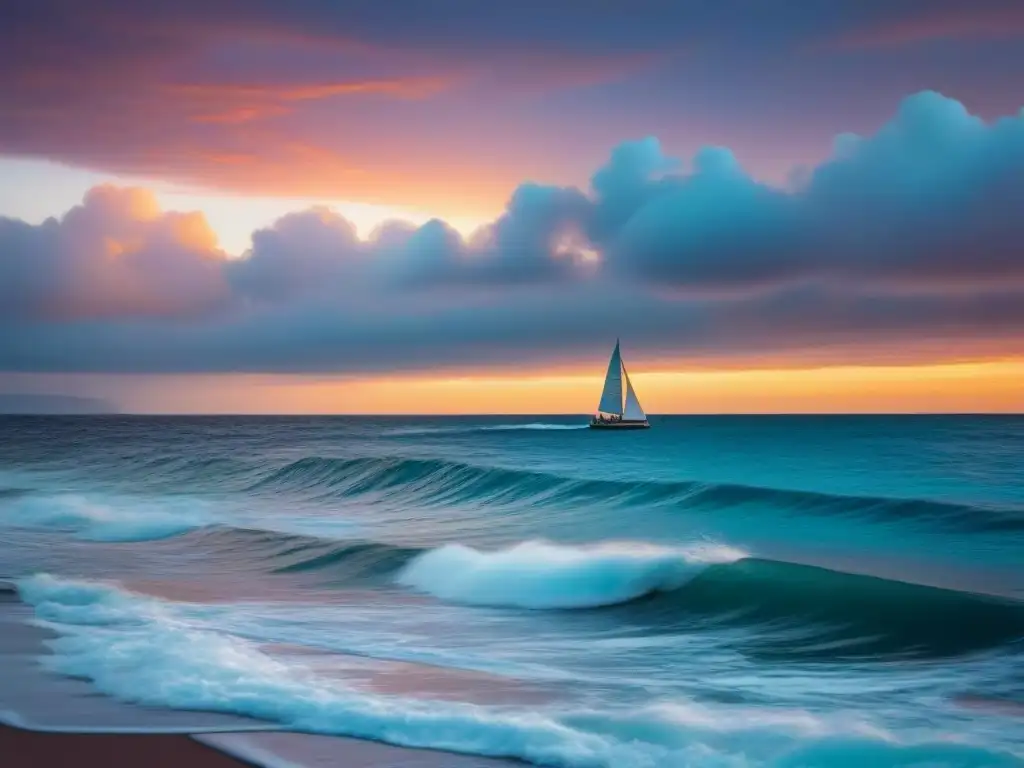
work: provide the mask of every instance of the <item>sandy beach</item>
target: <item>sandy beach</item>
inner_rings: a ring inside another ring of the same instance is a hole
[[[5,768],[59,768],[77,766],[103,766],[107,768],[137,768],[142,765],[151,768],[236,768],[250,764],[242,761],[196,741],[184,734],[81,734],[32,731],[0,725],[0,760]]]
[[[135,706],[96,693],[87,682],[49,673],[38,662],[50,652],[45,643],[56,635],[50,630],[32,622],[32,608],[20,602],[12,585],[0,582],[0,699],[0,767],[5,768],[56,768],[98,765],[107,768],[227,768],[231,766],[256,766],[272,768],[479,768],[516,764],[510,761],[407,748],[351,738],[281,731],[276,724],[218,713],[184,711]]]
[[[0,724],[0,763],[5,768],[78,768],[82,766],[102,766],[106,768],[236,768],[243,766],[266,768],[473,768],[491,768],[516,762],[422,750],[415,750],[348,738],[280,732],[207,734],[202,735],[145,733],[77,733],[34,731]]]

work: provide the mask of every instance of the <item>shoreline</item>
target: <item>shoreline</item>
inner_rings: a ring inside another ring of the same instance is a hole
[[[136,768],[141,765],[150,768],[178,768],[187,765],[191,768],[272,768],[268,765],[247,761],[200,742],[187,734],[135,733],[110,733],[100,732],[80,733],[33,730],[0,723],[0,750],[5,768],[61,768],[65,766],[95,765],[107,768]]]
[[[264,768],[324,768],[329,765],[350,768],[484,768],[523,764],[516,760],[464,754],[424,748],[399,747],[384,742],[338,735],[314,734],[290,730],[280,724],[230,714],[142,707],[122,702],[99,693],[87,682],[47,672],[38,662],[51,652],[46,644],[56,634],[33,621],[32,609],[20,600],[13,582],[0,578],[0,676],[6,685],[0,687],[0,764],[5,768],[76,768],[82,765],[97,765],[106,768]]]
[[[96,765],[105,768],[216,768],[323,768],[330,766],[353,768],[479,768],[525,765],[522,761],[395,746],[380,742],[346,737],[286,731],[193,733],[102,731],[77,732],[52,729],[41,730],[0,721],[0,754],[4,768],[78,768],[82,765]]]

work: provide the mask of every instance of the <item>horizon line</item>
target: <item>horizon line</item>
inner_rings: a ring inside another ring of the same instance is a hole
[[[559,413],[555,412],[517,413],[488,412],[484,413],[433,413],[429,412],[411,413],[346,413],[342,412],[308,413],[282,412],[276,413],[228,412],[161,412],[139,411],[69,412],[0,412],[0,417],[112,417],[219,418],[223,417],[244,418],[461,418],[590,418],[591,413]],[[710,418],[733,417],[791,417],[795,416],[866,417],[943,416],[998,417],[1005,416],[1024,417],[1024,411],[736,411],[732,412],[671,412],[647,413],[648,416]]]

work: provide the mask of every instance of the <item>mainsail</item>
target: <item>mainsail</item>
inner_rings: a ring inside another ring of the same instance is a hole
[[[627,371],[623,364],[622,369],[627,385],[627,391],[623,418],[628,421],[637,420],[646,420],[646,415],[636,395]]]
[[[622,366],[618,339],[612,354],[606,374],[604,386],[598,408],[599,412],[621,416],[623,412],[622,373]]]

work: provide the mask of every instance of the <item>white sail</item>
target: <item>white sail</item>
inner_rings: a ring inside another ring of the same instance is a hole
[[[622,367],[618,339],[612,354],[606,374],[604,386],[598,408],[599,412],[621,416],[623,412],[622,379]]]
[[[622,369],[627,385],[627,391],[623,419],[630,421],[635,420],[639,421],[646,420],[646,415],[639,401],[633,388],[632,383],[623,365]]]

